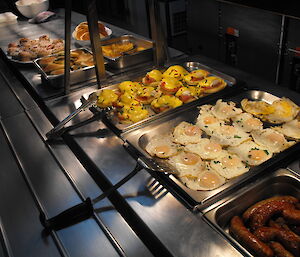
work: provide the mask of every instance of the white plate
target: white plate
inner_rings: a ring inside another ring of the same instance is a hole
[[[72,34],[72,36],[76,43],[77,43],[82,46],[89,46],[90,44],[90,40],[77,40],[74,35],[75,35],[75,29]],[[110,28],[106,27],[105,28],[106,31],[108,35],[109,36],[103,37],[100,38],[101,41],[106,40],[110,38],[112,34],[112,30]]]

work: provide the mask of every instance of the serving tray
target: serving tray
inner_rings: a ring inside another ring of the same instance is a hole
[[[253,256],[249,251],[230,235],[229,230],[229,226],[231,218],[236,215],[241,216],[244,211],[249,207],[262,200],[276,196],[289,195],[300,199],[300,176],[292,171],[285,169],[276,170],[276,169],[254,181],[244,188],[231,194],[221,203],[216,203],[214,207],[204,211],[204,218],[212,227],[218,231],[227,239],[245,256]]]
[[[188,103],[186,103],[181,106],[160,113],[156,113],[149,107],[148,109],[150,114],[149,117],[133,124],[125,124],[120,122],[115,112],[111,111],[107,112],[105,118],[102,120],[118,135],[131,130],[136,129],[145,124],[151,121],[176,112],[198,104],[204,100],[213,99],[219,98],[242,90],[243,83],[237,80],[233,77],[213,69],[198,62],[179,62],[171,65],[180,65],[186,69],[190,72],[197,69],[203,69],[209,71],[212,76],[216,76],[222,78],[228,84],[225,88],[215,93],[205,95],[198,99]],[[142,79],[150,69],[148,70],[144,70],[133,74],[126,77],[126,80],[137,81],[142,81]],[[114,83],[108,86],[104,86],[104,88],[99,90],[99,92],[104,89],[109,89],[116,90],[119,83]],[[97,107],[94,109],[99,112],[103,111]]]
[[[62,88],[64,85],[64,74],[56,75],[49,75],[44,72],[42,68],[39,64],[39,61],[44,58],[43,57],[35,60],[33,62],[36,67],[41,75],[42,82],[54,88]],[[71,85],[87,81],[96,77],[95,68],[95,66],[90,66],[78,70],[70,71],[70,83]],[[71,51],[79,50],[83,50],[84,52],[92,54],[88,49],[84,48],[78,48],[76,49],[72,49]],[[49,56],[58,56],[54,54]]]
[[[283,167],[292,159],[296,158],[300,150],[300,144],[297,143],[287,149],[273,156],[272,158],[257,166],[251,167],[249,171],[239,176],[229,180],[224,184],[218,188],[208,191],[198,191],[187,188],[186,186],[173,175],[160,173],[159,178],[162,182],[167,185],[171,192],[176,192],[176,194],[189,208],[201,210],[212,204],[214,202],[221,199],[224,195],[235,189],[244,185],[244,184],[262,173],[275,169],[279,167]],[[145,147],[152,137],[165,134],[171,132],[180,122],[185,121],[195,124],[199,111],[198,107],[204,104],[215,104],[216,99],[203,99],[195,105],[193,105],[176,112],[160,118],[142,126],[140,128],[121,134],[121,136],[126,143],[127,149],[137,156],[141,156],[147,159],[149,165],[153,169],[161,172],[166,171],[169,173],[172,171],[166,161],[149,155],[145,150]],[[232,101],[238,104],[242,99],[246,98],[250,100],[260,100],[269,103],[271,103],[279,98],[278,97],[267,92],[256,90],[248,90],[229,97],[224,97],[222,101]]]

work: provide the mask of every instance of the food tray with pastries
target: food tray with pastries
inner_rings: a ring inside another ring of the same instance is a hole
[[[42,81],[51,86],[57,88],[63,87],[64,67],[64,52],[62,51],[53,55],[47,56],[34,60],[34,64],[38,69],[41,75]],[[94,65],[93,56],[90,51],[84,48],[80,48],[71,50],[70,55],[70,84],[74,84],[89,80],[95,77],[95,69]]]
[[[286,169],[275,169],[241,190],[234,192],[221,202],[215,204],[215,206],[204,212],[204,219],[209,223],[225,237],[240,251],[243,256],[253,256],[276,257],[287,256],[292,257],[300,256],[300,232],[299,228],[300,220],[300,178],[298,174]]]
[[[124,35],[119,37],[109,39],[102,42],[102,49],[103,55],[107,61],[107,65],[111,68],[116,69],[124,69],[137,64],[145,62],[151,62],[153,59],[153,42],[149,40],[143,39],[139,37],[131,35]]]
[[[170,191],[174,191],[178,197],[192,208],[201,209],[205,208],[235,188],[241,187],[244,183],[263,173],[283,165],[291,158],[296,158],[300,150],[300,125],[298,105],[286,98],[280,98],[267,92],[255,90],[247,90],[226,98],[203,101],[199,104],[191,106],[143,125],[137,129],[121,134],[131,152],[148,160],[153,169],[170,173],[174,172],[174,175],[161,174],[160,179],[169,185]]]
[[[241,87],[234,78],[225,74],[221,73],[195,62],[183,62],[183,63],[170,66],[160,70],[156,69],[148,71],[143,71],[128,76],[125,80],[121,79],[119,83],[115,83],[98,91],[97,93],[98,97],[96,104],[99,111],[103,109],[109,109],[106,116],[106,120],[120,133],[139,127],[142,124],[161,117],[172,112],[175,112],[187,106],[195,104],[203,99],[228,94],[233,90],[241,90]]]
[[[35,59],[54,54],[63,50],[64,48],[64,40],[59,38],[54,40],[47,35],[43,35],[38,38],[33,39],[27,38],[20,38],[18,41],[9,43],[7,49],[7,57],[12,61],[17,63],[26,64],[32,64]]]

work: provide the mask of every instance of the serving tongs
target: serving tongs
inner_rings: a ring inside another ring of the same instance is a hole
[[[85,99],[82,95],[81,100],[82,104],[76,110],[70,114],[56,125],[56,126],[47,133],[46,134],[47,139],[53,139],[61,136],[67,129],[68,128],[64,127],[67,123],[73,119],[80,113],[88,108],[89,108],[95,104],[97,100],[97,92],[94,92],[89,95],[88,99]],[[106,112],[104,108],[102,112]]]
[[[40,221],[43,226],[47,231],[54,230],[59,230],[75,224],[79,222],[87,219],[93,216],[94,212],[94,208],[93,205],[107,197],[114,192],[128,181],[143,169],[153,172],[161,172],[173,174],[177,172],[166,170],[153,162],[154,161],[142,156],[137,158],[137,162],[135,168],[127,175],[117,183],[109,189],[93,199],[89,197],[84,200],[83,202],[72,207],[51,218],[47,219],[44,212],[40,212]]]

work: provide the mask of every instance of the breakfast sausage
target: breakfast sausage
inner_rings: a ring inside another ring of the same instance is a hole
[[[231,220],[230,227],[230,231],[233,236],[243,245],[249,248],[254,254],[255,252],[255,256],[262,257],[271,257],[274,255],[272,249],[266,244],[260,240],[254,235],[245,227],[243,222],[241,218],[237,216],[234,216]]]
[[[272,202],[268,202],[256,209],[256,211],[251,215],[250,219],[249,226],[253,231],[265,225],[270,218],[275,215],[278,214],[282,213],[283,210],[287,209],[294,208],[293,204],[289,202],[277,201],[270,201]]]
[[[291,231],[288,230],[271,227],[259,227],[254,233],[255,236],[260,240],[266,243],[275,240],[280,242],[286,249],[294,254],[294,255],[299,256],[300,254],[300,237]]]
[[[252,215],[254,213],[258,210],[257,209],[271,202],[276,201],[282,202],[297,203],[298,201],[298,199],[292,196],[274,196],[276,197],[269,198],[261,201],[253,205],[246,210],[243,214],[243,218],[245,222],[248,221],[248,220]]]
[[[296,225],[300,225],[300,210],[295,209],[291,208],[283,210],[282,214],[285,219],[289,224]]]
[[[270,246],[272,250],[273,250],[276,257],[294,257],[294,255],[288,251],[279,243],[277,242],[273,242],[273,241],[269,243]]]

